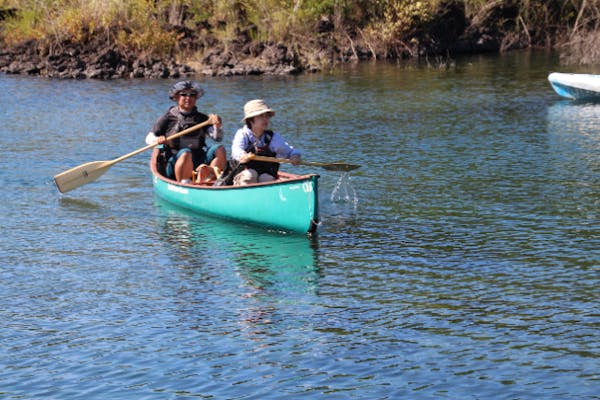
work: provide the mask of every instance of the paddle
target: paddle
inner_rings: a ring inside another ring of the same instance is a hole
[[[303,165],[320,167],[327,170],[336,171],[350,171],[355,169],[360,168],[360,165],[349,164],[345,163],[328,163],[318,162],[300,161],[299,164]],[[255,155],[250,159],[260,161],[278,163],[287,163],[292,164],[292,161],[289,159],[284,159]]]
[[[157,144],[151,144],[113,160],[89,162],[73,168],[54,176],[54,180],[57,187],[61,193],[65,193],[78,187],[98,179],[102,175],[112,166],[117,163],[159,145]],[[193,126],[169,137],[169,140],[177,138],[185,135],[209,125],[213,125],[213,121],[210,119],[202,123]]]

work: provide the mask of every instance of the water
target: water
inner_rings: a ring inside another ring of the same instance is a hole
[[[86,162],[113,159],[144,146],[143,138],[157,116],[170,105],[166,95],[171,81],[55,81],[29,77],[0,75],[1,166],[2,260],[0,271],[0,398],[173,399],[202,398],[255,399],[305,398],[350,399],[598,399],[600,391],[599,303],[600,231],[600,105],[561,100],[546,82],[547,73],[561,69],[552,55],[518,53],[460,59],[449,69],[366,64],[323,75],[202,79],[207,94],[199,101],[202,111],[217,112],[224,118],[228,147],[247,99],[262,97],[277,111],[273,127],[303,151],[306,161],[347,162],[363,166],[349,174],[283,165],[286,171],[320,173],[321,224],[317,238],[264,230],[192,215],[154,197],[145,153],[115,165],[102,178],[65,195],[58,194],[51,176]]]

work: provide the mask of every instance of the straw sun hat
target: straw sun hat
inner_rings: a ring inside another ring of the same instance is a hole
[[[270,113],[271,115],[275,115],[275,111],[269,108],[263,100],[259,99],[255,99],[247,102],[244,106],[244,118],[240,121],[244,123],[247,119],[261,115],[266,113]]]

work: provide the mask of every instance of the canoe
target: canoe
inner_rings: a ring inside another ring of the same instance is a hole
[[[150,163],[155,193],[161,198],[173,204],[200,214],[206,214],[244,223],[285,231],[303,233],[314,233],[319,223],[318,190],[318,182],[319,174],[297,175],[280,171],[277,180],[273,182],[254,184],[243,186],[214,186],[207,184],[184,184],[168,178],[161,174],[157,165],[159,150],[154,148]]]
[[[575,100],[600,100],[600,75],[586,74],[581,74],[559,73],[554,72],[548,75],[548,80],[553,88],[560,96]]]

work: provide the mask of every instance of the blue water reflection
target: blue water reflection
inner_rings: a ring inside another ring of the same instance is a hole
[[[167,252],[174,262],[184,264],[191,274],[196,269],[202,270],[211,269],[213,273],[232,268],[248,290],[247,296],[256,296],[267,295],[272,292],[289,295],[315,292],[318,284],[318,238],[272,231],[208,217],[191,214],[162,200],[154,198],[159,211],[157,222],[161,231],[161,236],[172,247]],[[213,265],[215,259],[219,260],[220,265]]]

